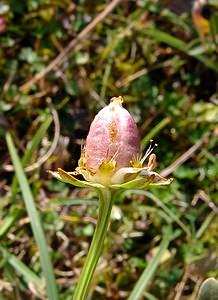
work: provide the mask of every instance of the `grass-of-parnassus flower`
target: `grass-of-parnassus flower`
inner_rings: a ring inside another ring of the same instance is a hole
[[[103,108],[95,117],[90,127],[85,146],[82,148],[82,152],[76,170],[72,172],[67,172],[59,168],[56,172],[49,171],[54,177],[64,182],[69,183],[78,187],[90,187],[95,189],[99,197],[99,209],[98,220],[93,238],[86,261],[84,266],[74,293],[74,300],[85,300],[87,296],[88,291],[98,260],[101,253],[110,218],[111,211],[113,203],[118,194],[122,191],[130,188],[143,189],[151,185],[168,185],[173,180],[164,178],[157,173],[153,171],[156,164],[156,156],[152,153],[153,149],[151,145],[144,155],[140,151],[140,142],[138,130],[135,122],[129,113],[122,105],[123,101],[123,97],[115,97],[111,99],[110,104]],[[82,175],[85,180],[79,180],[76,175]]]

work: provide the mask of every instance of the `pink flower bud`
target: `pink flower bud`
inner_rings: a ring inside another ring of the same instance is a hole
[[[124,167],[129,167],[134,158],[139,154],[139,136],[137,127],[135,122],[127,110],[122,107],[122,97],[115,98],[114,96],[109,105],[105,107],[97,114],[92,123],[89,132],[86,143],[85,151],[86,159],[86,168],[96,171],[103,163],[114,162],[114,171]]]
[[[83,149],[75,172],[66,172],[59,168],[57,172],[51,172],[52,175],[58,179],[76,186],[89,186],[98,188],[109,187],[113,189],[141,188],[146,188],[149,184],[158,185],[167,185],[171,183],[172,179],[166,179],[157,173],[153,171],[156,164],[156,156],[152,152],[155,146],[150,145],[144,156],[140,153],[138,129],[133,119],[127,110],[122,107],[123,97],[113,97],[109,105],[104,108],[97,114],[90,127],[85,147]],[[72,175],[82,175],[85,181],[81,181]],[[144,166],[145,159],[148,159],[148,164]]]
[[[0,33],[3,33],[6,29],[6,23],[4,17],[0,16]]]

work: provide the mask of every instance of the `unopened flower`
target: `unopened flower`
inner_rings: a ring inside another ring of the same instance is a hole
[[[156,163],[156,155],[152,154],[153,148],[150,146],[144,156],[140,153],[139,135],[137,127],[135,122],[127,110],[122,107],[123,100],[122,97],[114,97],[108,106],[104,107],[96,116],[91,124],[86,143],[82,150],[81,157],[78,162],[78,166],[73,173],[66,172],[60,169],[56,172],[51,172],[55,177],[63,181],[79,186],[104,186],[116,189],[119,188],[143,188],[150,184],[167,185],[173,180],[163,178],[157,173],[153,171]],[[73,175],[79,175],[83,176],[86,181],[77,180]],[[144,164],[147,158],[147,165]]]
[[[163,178],[157,173],[153,171],[156,161],[156,155],[151,153],[153,149],[151,145],[144,156],[140,153],[138,129],[133,119],[127,110],[122,107],[123,97],[111,98],[111,103],[99,112],[91,124],[86,143],[82,150],[81,157],[78,162],[78,166],[74,172],[66,172],[59,168],[57,172],[50,172],[53,176],[62,181],[80,187],[94,187],[99,197],[99,216],[94,235],[85,264],[76,287],[73,300],[83,300],[87,299],[87,295],[95,269],[103,247],[105,237],[110,219],[112,207],[115,200],[122,189],[136,188],[141,189],[146,187],[151,184],[165,185],[169,184],[173,180]],[[76,175],[82,175],[85,180],[81,180],[77,179]],[[148,161],[145,166],[146,159]]]
[[[5,32],[6,28],[6,24],[5,19],[3,16],[0,16],[0,33],[1,33]]]

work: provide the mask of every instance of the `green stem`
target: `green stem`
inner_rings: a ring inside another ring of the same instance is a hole
[[[111,213],[113,201],[112,192],[108,189],[99,191],[99,213],[98,220],[93,238],[91,244],[86,261],[79,279],[74,295],[73,300],[83,300],[87,299],[87,293],[90,286],[93,275],[95,270],[104,245],[104,241],[107,231]]]

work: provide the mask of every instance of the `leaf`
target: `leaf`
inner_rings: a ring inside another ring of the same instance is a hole
[[[153,276],[159,265],[161,259],[163,255],[167,249],[172,236],[171,227],[169,226],[166,231],[164,235],[163,239],[159,247],[159,249],[157,253],[151,260],[141,275],[139,279],[135,285],[133,290],[128,298],[128,300],[137,300],[141,299],[146,288],[150,282]]]
[[[35,151],[45,135],[52,121],[52,117],[50,116],[46,116],[45,120],[40,126],[33,137],[32,138],[31,142],[28,146],[22,158],[22,166],[26,166],[29,162],[34,152]],[[17,179],[15,175],[12,182],[12,201],[15,200],[17,192]]]
[[[8,251],[5,247],[0,246],[0,250],[2,253],[4,258],[7,262],[9,264],[21,275],[22,275],[25,281],[27,282],[28,286],[33,285],[37,292],[41,295],[43,295],[44,288],[44,282],[27,266],[19,259]]]
[[[29,216],[32,229],[35,239],[39,249],[40,255],[41,265],[46,282],[46,286],[49,300],[58,300],[58,294],[56,285],[55,280],[54,271],[52,265],[50,256],[48,250],[45,237],[39,215],[36,209],[32,193],[30,188],[25,174],[23,170],[21,162],[18,156],[17,151],[14,144],[10,134],[8,132],[6,135],[6,140],[12,162],[14,166],[16,175],[20,186],[27,212]]]
[[[142,139],[141,144],[141,149],[143,150],[154,137],[166,126],[171,122],[169,121],[171,121],[169,117],[165,117],[167,118],[162,119],[157,125],[153,127],[149,133]]]
[[[169,221],[170,222],[176,222],[184,231],[187,235],[189,237],[191,237],[191,233],[188,227],[184,224],[183,223],[178,216],[165,205],[161,200],[151,193],[147,191],[139,190],[135,190],[134,189],[126,191],[126,194],[131,193],[129,194],[133,193],[141,195],[143,195],[149,198],[159,207],[168,215]]]
[[[199,294],[198,296],[198,300],[218,300],[218,281],[213,278],[207,278],[202,284],[200,288]]]
[[[15,207],[15,208],[10,211],[4,219],[4,220],[1,221],[0,234],[0,239],[2,239],[7,233],[14,224],[15,224],[22,214],[21,210]]]
[[[162,42],[185,53],[188,55],[190,55],[189,51],[189,47],[187,43],[165,32],[159,30],[154,27],[147,31],[147,34],[155,39],[160,42]],[[203,63],[209,68],[218,73],[218,65],[217,63],[206,56],[201,54],[191,55]]]

